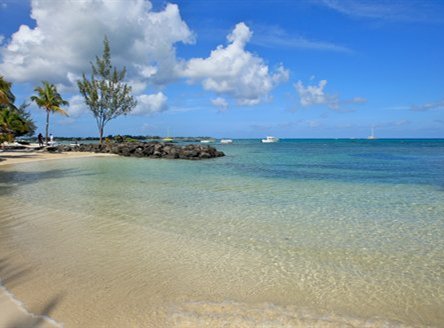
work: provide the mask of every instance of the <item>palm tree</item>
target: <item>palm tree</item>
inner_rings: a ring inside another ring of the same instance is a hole
[[[0,76],[0,105],[10,106],[14,104],[15,98],[11,91],[11,86],[13,85],[9,82],[5,80],[3,76]]]
[[[22,135],[26,134],[29,130],[29,122],[21,116],[19,112],[15,109],[10,107],[9,108],[5,108],[0,111],[0,142],[6,141],[11,143],[16,135]]]
[[[58,92],[56,86],[45,81],[43,81],[41,86],[35,88],[34,90],[37,94],[37,96],[32,96],[31,100],[35,102],[39,108],[43,108],[47,113],[46,124],[46,134],[45,138],[47,144],[48,142],[49,120],[50,113],[59,113],[68,116],[68,114],[60,107],[63,105],[69,105],[68,101],[64,100]]]

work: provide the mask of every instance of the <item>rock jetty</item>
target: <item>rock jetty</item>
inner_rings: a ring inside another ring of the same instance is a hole
[[[99,144],[61,145],[48,149],[48,151],[68,152],[84,152],[107,153],[117,154],[121,156],[134,157],[162,158],[171,159],[180,159],[195,160],[206,159],[225,156],[224,152],[219,151],[213,147],[206,145],[200,145],[192,144],[181,146],[172,143],[150,142],[128,142],[124,143],[109,143],[101,145]]]

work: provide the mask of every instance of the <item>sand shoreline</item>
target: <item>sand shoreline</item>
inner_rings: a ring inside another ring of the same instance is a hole
[[[17,324],[35,327],[61,327],[61,325],[49,317],[44,314],[34,314],[29,312],[23,303],[18,300],[0,283],[0,313],[3,313],[0,317],[0,327],[17,326]],[[50,153],[45,151],[37,150],[2,151],[0,149],[0,159],[4,159],[0,163],[0,167],[7,167],[12,165],[16,165],[34,162],[52,160],[67,159],[110,156],[117,156],[113,154],[103,154],[87,152],[74,152],[70,153],[66,152],[62,153]]]
[[[0,166],[12,165],[21,164],[32,162],[50,160],[64,159],[77,158],[96,157],[113,156],[118,156],[114,154],[101,153],[83,152],[74,152],[52,153],[41,151],[24,150],[16,151],[0,151],[0,159],[5,159],[2,161],[0,161]]]
[[[15,298],[13,294],[0,283],[0,312],[2,313],[0,316],[0,327],[33,327],[46,328],[63,327],[63,325],[44,314],[34,314],[28,311],[23,303]]]

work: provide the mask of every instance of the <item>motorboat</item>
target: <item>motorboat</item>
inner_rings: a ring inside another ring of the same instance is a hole
[[[275,143],[279,141],[279,138],[271,136],[267,136],[266,139],[262,139],[262,143]]]
[[[221,139],[220,143],[223,144],[232,144],[233,142],[233,140],[231,139]]]

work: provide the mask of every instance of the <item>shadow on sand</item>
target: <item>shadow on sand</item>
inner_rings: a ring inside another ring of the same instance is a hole
[[[66,293],[62,292],[52,297],[41,306],[39,310],[35,311],[32,315],[11,318],[6,327],[9,328],[34,328],[40,327],[46,323],[45,327],[49,326],[46,317],[50,317],[53,312],[61,302]],[[27,275],[31,272],[31,268],[27,267],[18,267],[10,263],[11,261],[7,258],[0,258],[0,276],[2,285],[7,288],[12,288],[17,286],[24,282],[27,278]]]

